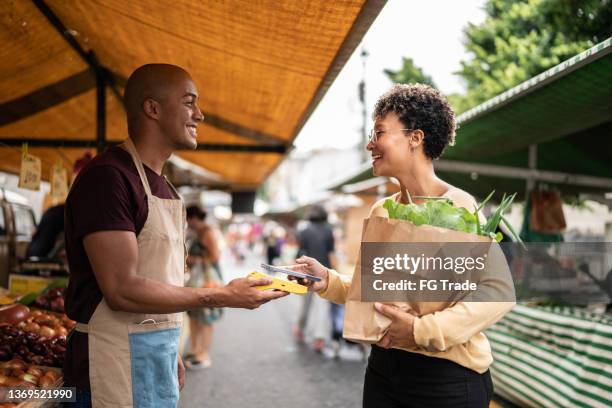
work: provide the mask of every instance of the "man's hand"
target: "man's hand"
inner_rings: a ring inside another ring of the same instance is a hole
[[[383,348],[391,348],[395,347],[408,348],[415,348],[417,345],[414,338],[414,324],[415,316],[391,306],[379,303],[375,303],[375,307],[378,312],[388,317],[392,320],[387,332],[377,344],[379,346]]]
[[[321,281],[315,282],[311,280],[288,276],[288,280],[295,280],[300,284],[308,287],[309,291],[319,292],[327,287],[328,275],[328,269],[325,267],[315,259],[307,256],[302,256],[296,260],[296,265],[286,266],[284,268],[312,275],[321,278]]]
[[[249,277],[234,279],[222,289],[223,293],[221,306],[239,308],[255,309],[271,300],[286,296],[290,293],[281,291],[261,291],[256,288],[258,286],[263,286],[271,284],[272,280],[268,278],[254,278]]]
[[[184,387],[185,379],[185,367],[183,363],[183,361],[180,355],[181,354],[177,354],[177,367],[178,365],[177,374],[178,380],[179,392]]]

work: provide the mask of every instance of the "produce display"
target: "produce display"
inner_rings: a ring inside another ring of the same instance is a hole
[[[32,310],[24,321],[17,324],[17,327],[22,329],[27,332],[36,333],[43,337],[51,338],[55,336],[62,336],[66,337],[71,329],[75,326],[76,323],[68,318],[65,314],[61,314],[39,310]]]
[[[4,387],[43,388],[48,388],[56,385],[61,376],[57,371],[48,368],[31,365],[20,359],[14,359],[0,364],[0,386]]]
[[[18,357],[29,363],[40,365],[58,367],[62,367],[66,348],[66,337],[76,323],[63,314],[40,310],[32,310],[21,304],[0,307],[0,361],[5,361]]]
[[[41,309],[49,310],[60,313],[64,313],[64,294],[65,288],[57,288],[49,290],[47,293],[40,294],[34,301],[34,306]]]
[[[0,326],[0,361],[7,361],[18,357],[28,363],[39,365],[57,367],[62,367],[66,350],[66,337],[62,335],[57,335],[53,337],[45,337],[33,332],[27,332],[19,328],[8,325]]]
[[[65,357],[68,333],[77,324],[64,314],[64,293],[68,279],[59,279],[54,281],[39,293],[34,292],[21,296],[9,293],[0,287],[0,395],[8,388],[47,388],[59,386],[61,382],[61,368]],[[40,406],[35,403],[30,404],[27,399],[20,402],[0,402],[0,408],[11,408],[27,406]]]
[[[8,324],[15,325],[20,323],[28,318],[30,314],[30,309],[24,305],[18,304],[14,304],[10,305],[0,306],[0,324]]]

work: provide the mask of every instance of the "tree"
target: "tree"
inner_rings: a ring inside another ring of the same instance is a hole
[[[386,69],[384,72],[390,80],[396,83],[408,84],[409,83],[423,83],[436,87],[431,77],[424,73],[422,69],[416,66],[411,58],[404,57],[402,67],[397,71]]]
[[[469,54],[469,58],[461,63],[462,68],[457,74],[465,80],[467,87],[467,94],[448,94],[448,99],[457,113],[461,113],[495,96],[601,42],[612,35],[612,0],[488,0],[484,7],[487,18],[479,25],[469,24],[464,31],[464,44]],[[411,58],[404,58],[402,67],[399,71],[385,70],[385,74],[396,83],[422,82],[435,86],[431,77],[415,66]]]
[[[486,18],[484,22],[478,25],[470,24],[464,31],[466,47],[471,56],[467,61],[461,61],[462,68],[458,73],[467,83],[468,92],[463,101],[457,101],[463,108],[475,106],[591,47],[612,35],[612,6],[610,0],[488,0],[485,6]]]

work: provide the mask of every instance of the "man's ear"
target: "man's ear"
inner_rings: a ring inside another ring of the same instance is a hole
[[[152,119],[158,119],[160,114],[160,107],[161,109],[159,102],[151,98],[146,98],[143,102],[142,107],[145,114],[147,116]]]
[[[414,149],[424,144],[424,134],[422,130],[418,129],[411,132],[409,141],[411,149]]]

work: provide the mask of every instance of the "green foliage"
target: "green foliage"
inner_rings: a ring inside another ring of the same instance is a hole
[[[430,76],[424,73],[422,69],[416,66],[411,58],[404,57],[402,66],[399,71],[385,70],[384,71],[388,78],[395,83],[400,83],[404,84],[413,83],[420,83],[427,84],[435,88],[435,84]]]
[[[459,112],[483,102],[587,49],[604,40],[612,35],[612,8],[609,0],[488,0],[485,6],[487,17],[481,25],[470,24],[464,31],[466,48],[470,55],[470,59],[461,63],[462,68],[458,73],[467,83],[468,91],[462,100],[455,100],[454,106]]]
[[[599,43],[612,35],[612,0],[488,0],[484,7],[487,18],[479,25],[469,24],[464,31],[464,44],[469,54],[468,60],[460,62],[462,67],[457,73],[467,84],[467,95],[453,94],[448,96],[449,101],[458,114],[463,112],[495,96]],[[399,71],[384,70],[388,77],[396,83],[422,82],[434,86],[432,79],[413,63],[412,59],[405,57],[403,66]]]
[[[518,242],[522,242],[512,227],[503,216],[504,212],[509,208],[517,194],[509,196],[504,195],[500,204],[495,211],[484,224],[480,224],[479,212],[493,196],[493,191],[472,213],[462,207],[455,207],[452,201],[448,198],[430,197],[417,197],[426,200],[423,204],[402,204],[388,198],[382,206],[388,211],[389,218],[409,221],[417,226],[430,225],[453,230],[487,236],[499,242],[502,238],[502,234],[496,232],[500,222],[504,222]]]

